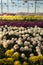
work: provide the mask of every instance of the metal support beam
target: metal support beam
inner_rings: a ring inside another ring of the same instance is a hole
[[[1,15],[3,12],[3,5],[2,0],[1,1]]]
[[[7,0],[7,14],[9,11],[9,6],[8,1],[10,0]]]
[[[35,15],[36,13],[36,0],[35,1]]]

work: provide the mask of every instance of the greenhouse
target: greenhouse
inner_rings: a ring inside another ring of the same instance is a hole
[[[43,0],[0,0],[0,13],[14,13],[21,12],[25,12],[28,13],[26,12],[31,13],[43,13]]]
[[[43,65],[43,0],[0,0],[0,65]]]

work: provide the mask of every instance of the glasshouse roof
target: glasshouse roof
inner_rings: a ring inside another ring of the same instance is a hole
[[[43,0],[0,0],[0,13],[16,13],[20,12],[29,13],[43,13]]]

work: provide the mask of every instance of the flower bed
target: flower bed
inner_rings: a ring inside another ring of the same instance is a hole
[[[13,26],[19,26],[17,27],[21,26],[25,27],[29,26],[27,27],[31,26],[34,27],[36,25],[40,27],[43,27],[43,20],[35,21],[22,21],[20,20],[16,21],[12,20],[14,21],[8,20],[9,21],[5,20],[2,20],[4,21],[0,20],[0,26],[4,25]]]
[[[25,27],[20,26],[20,27],[14,26],[12,25],[12,23],[9,24],[13,26],[9,26],[9,25],[8,26],[4,24],[7,24],[6,22],[3,23],[3,26],[0,26],[0,65],[43,65],[43,27],[41,28],[41,27],[37,27],[37,26],[34,27],[34,26],[33,27],[29,27],[28,26],[27,27],[25,26]],[[16,25],[20,25],[20,23]],[[28,25],[27,23],[26,25]],[[2,24],[2,22],[1,23]],[[14,23],[13,24],[14,24]],[[23,24],[23,23],[22,23]],[[5,26],[4,26],[5,25]]]
[[[0,20],[43,20],[43,15],[28,15],[22,16],[24,15],[20,16],[22,15],[14,15],[16,16],[10,15],[2,15],[1,17],[0,15]]]

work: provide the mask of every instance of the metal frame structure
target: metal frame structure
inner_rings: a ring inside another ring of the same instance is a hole
[[[7,8],[7,14],[9,11],[9,0],[7,0],[7,4],[6,2],[5,4]],[[37,1],[43,1],[43,0],[32,0],[35,1],[35,12],[34,12],[36,15],[36,10],[37,6],[36,8]],[[1,13],[3,13],[3,0],[1,0]],[[33,1],[31,0],[24,0],[25,4],[26,3],[29,1]],[[16,4],[13,2],[15,0],[11,0],[12,4]],[[29,4],[28,2],[28,6],[27,10],[29,11]],[[24,1],[22,0],[18,0],[18,2],[20,1]]]

